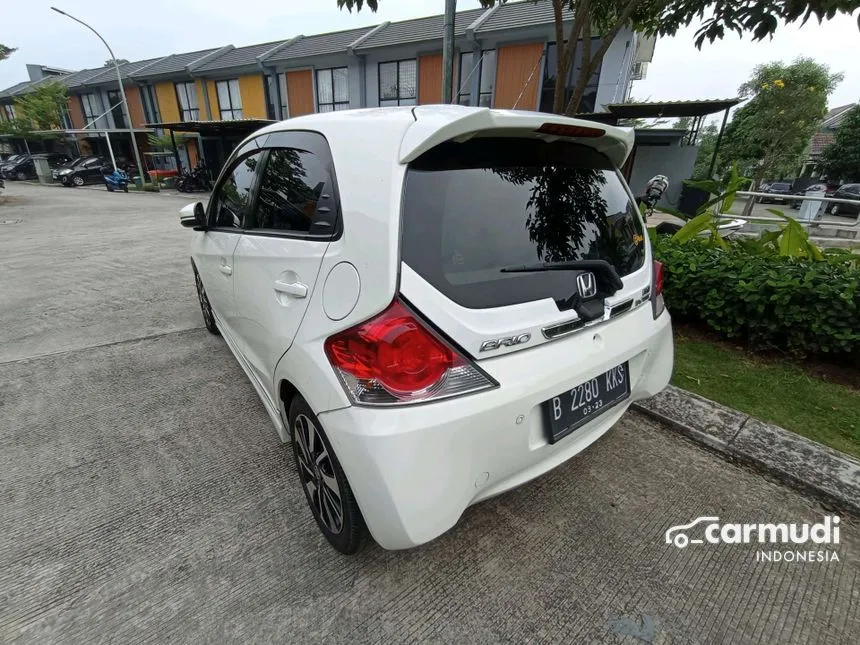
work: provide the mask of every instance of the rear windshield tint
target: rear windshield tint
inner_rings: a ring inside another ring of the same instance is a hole
[[[407,172],[403,205],[402,260],[442,293],[460,305],[471,308],[497,307],[552,297],[562,310],[569,308],[575,291],[576,271],[552,271],[529,273],[502,273],[502,267],[545,262],[602,259],[608,261],[622,278],[643,266],[645,257],[644,232],[638,212],[618,173],[605,156],[588,147],[565,142],[546,143],[537,139],[477,138],[464,143],[449,142],[432,149],[412,163]]]

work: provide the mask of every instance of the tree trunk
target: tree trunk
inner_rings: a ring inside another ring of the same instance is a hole
[[[751,190],[754,192],[758,192],[765,173],[767,169],[764,163],[761,163],[756,169],[753,179],[753,184]],[[755,197],[749,197],[745,205],[741,215],[743,217],[747,217],[751,216],[753,207],[757,200]]]
[[[574,19],[567,40],[564,39],[563,28],[563,10],[564,0],[553,0],[557,58],[556,69],[556,81],[553,105],[553,112],[559,114],[564,113],[564,105],[567,86],[567,76],[572,65],[579,38],[587,19],[590,6],[590,0],[583,0],[576,4]]]
[[[583,56],[581,70],[572,97],[565,110],[565,115],[572,116],[578,110],[590,77],[596,71],[597,67],[602,61],[612,42],[622,27],[626,25],[638,5],[643,0],[629,0],[610,30],[603,36],[601,44],[594,56],[587,59]],[[583,29],[583,41],[588,40],[590,46],[591,30],[586,33]]]

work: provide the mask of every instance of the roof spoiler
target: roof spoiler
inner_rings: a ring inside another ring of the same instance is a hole
[[[415,120],[406,131],[400,146],[400,163],[409,163],[428,150],[445,141],[464,141],[480,133],[496,131],[501,135],[512,135],[531,136],[550,141],[560,139],[580,142],[605,154],[616,167],[621,167],[632,149],[635,135],[632,129],[627,129],[551,114],[508,110],[482,109],[438,105],[417,107],[413,109]]]

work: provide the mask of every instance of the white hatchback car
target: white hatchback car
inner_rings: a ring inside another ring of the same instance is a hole
[[[206,328],[222,335],[259,394],[282,440],[292,442],[299,478],[319,528],[337,551],[354,554],[370,534],[385,549],[409,548],[433,539],[455,525],[466,507],[531,480],[577,454],[609,430],[631,403],[664,389],[674,363],[671,324],[662,302],[662,267],[653,260],[642,220],[619,170],[632,147],[633,132],[553,115],[453,106],[350,110],[305,116],[267,126],[241,143],[222,169],[207,209],[200,203],[183,208],[181,223],[195,230],[190,252]]]

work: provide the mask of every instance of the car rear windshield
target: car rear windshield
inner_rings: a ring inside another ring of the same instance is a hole
[[[644,232],[639,214],[617,171],[605,156],[589,147],[566,142],[547,143],[537,139],[509,138],[476,138],[463,143],[447,142],[428,151],[409,166],[403,202],[402,260],[448,298],[467,308],[492,308],[552,297],[561,309],[570,309],[577,271],[553,271],[518,273],[501,272],[502,268],[528,264],[600,259],[608,261],[622,277],[642,267],[645,259]]]

